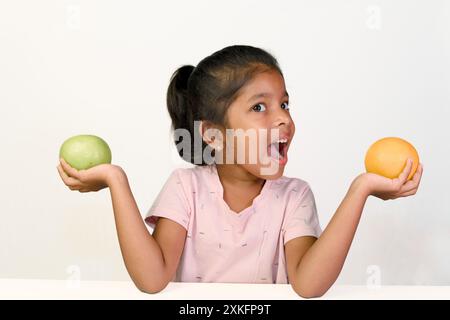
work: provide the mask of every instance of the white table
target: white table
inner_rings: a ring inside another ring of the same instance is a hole
[[[56,299],[60,300],[73,299],[105,299],[109,300],[134,299],[163,299],[178,300],[191,299],[213,300],[217,299],[232,300],[254,299],[279,300],[301,299],[292,289],[290,285],[276,284],[236,284],[214,283],[171,283],[162,291],[156,294],[146,294],[139,291],[131,281],[83,281],[79,282],[60,280],[16,279],[0,279],[0,299]],[[382,286],[378,287],[354,286],[334,286],[321,299],[438,299],[450,299],[450,286]]]

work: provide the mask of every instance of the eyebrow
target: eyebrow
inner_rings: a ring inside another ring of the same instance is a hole
[[[259,93],[254,95],[248,99],[248,102],[264,97],[269,97],[273,96],[269,93],[268,93],[262,92],[264,93]],[[289,95],[287,91],[286,90],[283,97],[288,97],[289,99]]]

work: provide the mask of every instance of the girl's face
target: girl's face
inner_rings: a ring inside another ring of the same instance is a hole
[[[228,163],[226,153],[233,152],[234,164],[241,166],[247,171],[255,176],[265,179],[275,179],[283,175],[284,168],[287,162],[287,155],[289,147],[295,132],[295,126],[289,112],[289,98],[287,94],[283,77],[276,71],[270,70],[258,74],[247,84],[243,87],[239,96],[230,106],[227,112],[228,128],[234,129],[234,146],[230,142],[230,137],[224,133],[225,141],[224,140],[225,149],[223,153],[223,163]],[[241,151],[242,158],[238,158]]]

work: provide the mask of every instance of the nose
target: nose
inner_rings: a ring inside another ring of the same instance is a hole
[[[273,127],[278,127],[283,125],[288,127],[291,125],[292,121],[291,117],[290,116],[289,111],[288,111],[280,108],[275,111],[274,110],[273,121]]]

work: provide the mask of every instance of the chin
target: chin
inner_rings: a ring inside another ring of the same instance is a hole
[[[271,180],[275,180],[283,176],[284,172],[284,166],[280,166],[277,171],[273,174],[269,175],[264,175],[263,178],[266,179]]]
[[[253,165],[247,165],[246,167],[247,171],[256,176],[262,179],[273,180],[275,180],[283,176],[285,167],[285,165],[278,165],[278,167],[271,167],[268,165],[255,164]],[[267,170],[269,170],[269,173],[267,173]]]

